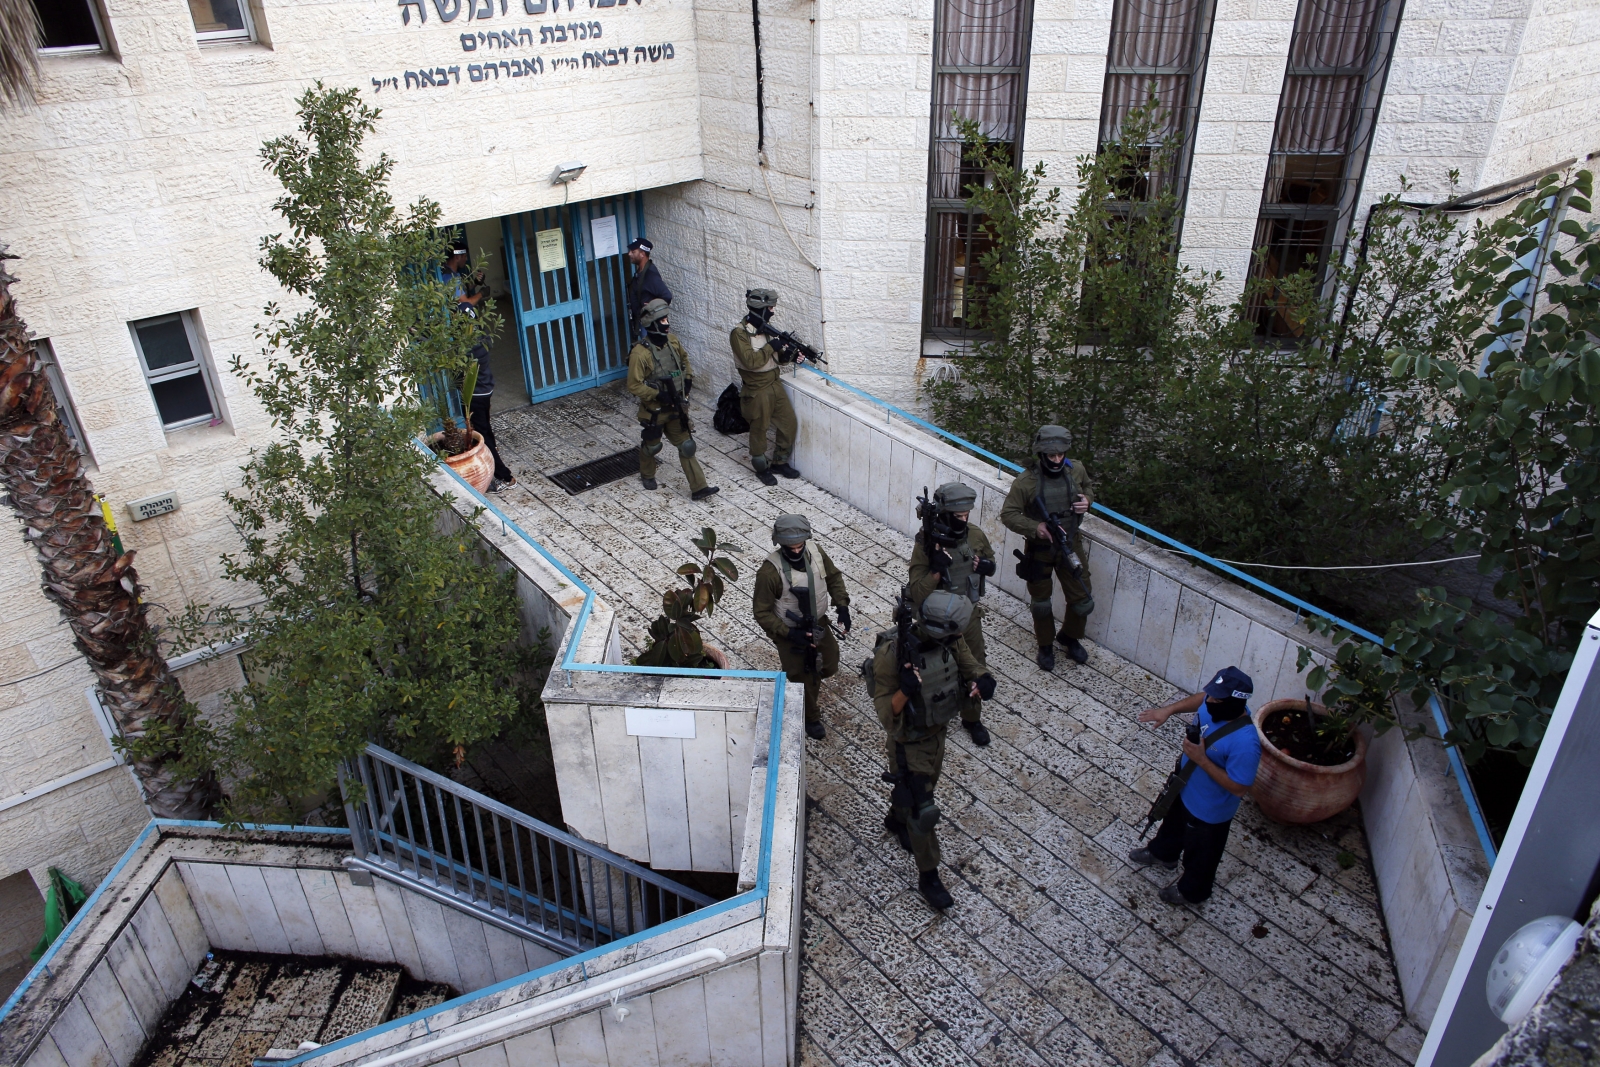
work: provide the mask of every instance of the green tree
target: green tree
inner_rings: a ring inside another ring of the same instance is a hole
[[[1419,702],[1436,693],[1445,702],[1454,726],[1448,738],[1473,762],[1490,749],[1512,753],[1530,764],[1548,722],[1585,625],[1600,606],[1600,346],[1600,225],[1591,219],[1592,175],[1584,170],[1568,181],[1550,175],[1509,214],[1479,229],[1453,277],[1460,310],[1454,335],[1465,340],[1454,353],[1404,344],[1393,356],[1393,374],[1412,383],[1437,410],[1428,434],[1449,465],[1428,512],[1417,521],[1426,538],[1450,538],[1457,553],[1479,552],[1479,573],[1495,577],[1494,594],[1516,607],[1509,616],[1483,610],[1440,589],[1421,589],[1415,614],[1394,624],[1385,636],[1393,654],[1344,638],[1330,684],[1334,692],[1354,697],[1407,691]],[[1532,263],[1544,247],[1549,261],[1541,291],[1529,292]],[[1567,215],[1555,229],[1548,225],[1562,208]]]
[[[233,702],[234,720],[216,739],[217,750],[235,782],[232,800],[236,813],[298,816],[334,789],[338,765],[373,737],[427,763],[493,735],[515,711],[518,621],[512,585],[476,558],[470,529],[444,529],[440,500],[427,486],[436,461],[414,444],[430,415],[414,384],[440,374],[453,381],[468,364],[479,325],[454,310],[453,290],[438,278],[448,246],[439,229],[439,205],[422,199],[402,214],[392,204],[387,185],[393,164],[385,154],[363,163],[362,148],[380,114],[360,101],[358,91],[318,86],[299,97],[300,133],[266,142],[261,157],[285,189],[275,206],[289,229],[262,239],[262,264],[295,298],[295,311],[270,304],[259,332],[266,346],[261,363],[233,362],[279,433],[273,444],[251,454],[240,490],[228,497],[243,548],[223,558],[226,576],[254,590],[261,600],[233,622],[252,637],[250,681]]]

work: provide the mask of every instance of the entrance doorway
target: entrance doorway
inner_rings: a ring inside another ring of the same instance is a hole
[[[501,219],[509,289],[514,303],[511,321],[519,345],[529,401],[537,402],[593,387],[625,376],[634,333],[627,309],[626,286],[630,269],[625,257],[628,242],[645,234],[642,194],[636,193],[526,212]]]

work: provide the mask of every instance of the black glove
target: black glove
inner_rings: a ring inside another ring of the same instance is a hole
[[[798,649],[806,649],[812,644],[812,630],[801,626],[791,626],[788,631],[788,639],[793,646]]]
[[[941,546],[935,545],[928,553],[930,571],[947,575],[953,559],[950,553]]]
[[[996,681],[991,673],[986,673],[978,677],[975,681],[980,697],[984,700],[992,699],[996,690]]]
[[[997,565],[995,560],[991,559],[984,559],[980,558],[975,562],[974,567],[975,572],[981,576],[994,576],[997,572]]]
[[[908,697],[914,697],[920,694],[922,689],[922,683],[912,667],[905,665],[899,670],[899,689]]]
[[[841,628],[847,631],[851,628],[851,617],[847,606],[843,604],[835,605],[836,617]]]
[[[687,398],[692,391],[693,379],[687,377],[684,381],[683,395]]]

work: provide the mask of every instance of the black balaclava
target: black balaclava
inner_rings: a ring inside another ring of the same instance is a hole
[[[943,521],[953,538],[958,541],[967,534],[970,523],[966,520],[960,520],[951,515],[945,515]]]
[[[769,306],[749,311],[748,319],[754,324],[759,325],[768,323],[773,315],[775,309]]]
[[[667,342],[668,336],[669,322],[664,318],[647,326],[646,333],[651,342],[658,347],[664,346]]]
[[[1066,462],[1065,457],[1058,463],[1052,464],[1043,452],[1038,455],[1041,471],[1045,474],[1051,476],[1059,476],[1065,468]]]
[[[1234,697],[1216,699],[1207,699],[1206,706],[1211,718],[1215,722],[1226,722],[1237,718],[1246,712],[1246,700]]]
[[[796,569],[805,570],[805,555],[803,549],[799,546],[781,545],[780,549],[785,559]]]

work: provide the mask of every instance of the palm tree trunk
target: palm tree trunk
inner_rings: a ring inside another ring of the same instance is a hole
[[[148,726],[161,722],[174,737],[180,736],[191,709],[160,652],[142,604],[132,551],[118,556],[78,454],[59,419],[55,397],[17,310],[3,261],[12,258],[0,244],[0,485],[25,530],[24,538],[36,550],[43,569],[42,591],[58,606],[97,677],[103,701],[123,738],[132,743],[145,736]],[[160,756],[136,759],[132,765],[153,815],[165,818],[204,819],[220,794],[213,776],[178,781]]]

